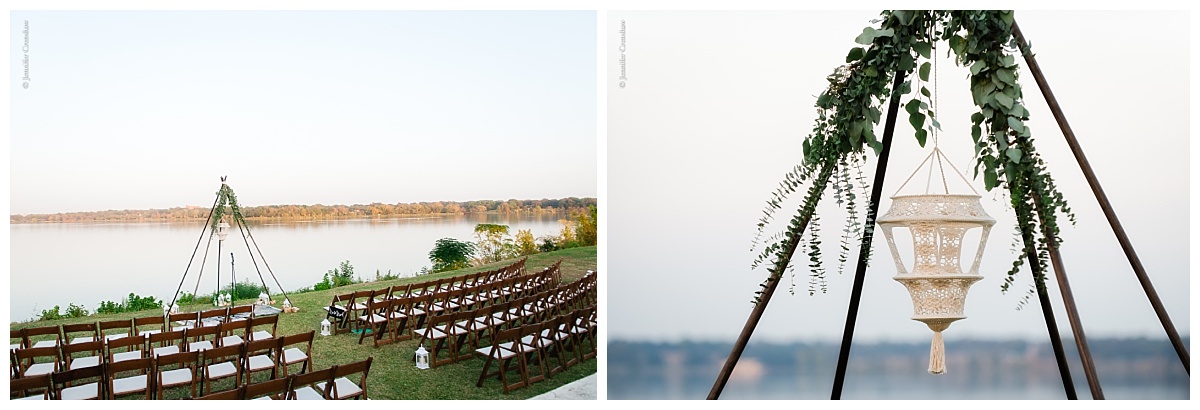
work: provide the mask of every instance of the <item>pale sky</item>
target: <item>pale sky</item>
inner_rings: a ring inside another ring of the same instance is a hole
[[[539,12],[519,11],[156,11],[146,12],[106,11],[10,12],[10,175],[11,214],[209,205],[224,174],[244,205],[530,199],[597,196],[596,13],[592,11]],[[29,23],[29,82],[22,88],[24,24]]]
[[[765,269],[750,271],[750,245],[761,210],[785,173],[802,159],[801,144],[816,117],[813,104],[862,31],[879,12],[608,12],[608,203],[608,339],[734,341],[749,316],[753,294],[767,274]],[[1101,183],[1180,333],[1190,332],[1189,230],[1190,22],[1187,12],[1017,12],[1016,16]],[[1063,228],[1062,255],[1087,336],[1166,337],[1023,61],[1018,59],[1032,131],[1038,148],[1080,222]],[[943,334],[947,341],[969,338],[1019,338],[1045,342],[1047,332],[1035,297],[1024,311],[1014,309],[1032,280],[1027,267],[1007,296],[999,288],[1013,259],[1014,218],[999,190],[983,194],[982,180],[974,182],[988,212],[996,219],[980,272],[986,277],[971,289],[964,319]],[[786,275],[751,341],[840,340],[853,278],[855,255],[839,277],[834,257],[843,218],[829,195],[822,206],[830,292],[808,297],[806,257],[797,255],[796,295],[789,295]],[[911,320],[912,306],[904,287],[891,279],[896,272],[881,235],[877,235],[857,323],[856,341],[929,340],[931,333],[923,324]],[[965,69],[953,65],[943,44],[938,50],[940,146],[962,171],[971,169],[969,116],[973,111]],[[900,114],[880,211],[885,212],[896,189],[929,151],[918,147],[905,114]],[[1050,282],[1050,293],[1062,334],[1071,333],[1058,287]],[[777,220],[788,220],[802,195],[798,194]],[[625,88],[618,84],[622,54],[625,60]],[[874,176],[874,154],[865,178]]]

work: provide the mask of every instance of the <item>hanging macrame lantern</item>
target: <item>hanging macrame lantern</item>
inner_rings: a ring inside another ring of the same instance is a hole
[[[995,221],[981,207],[979,194],[950,194],[943,171],[942,181],[947,191],[943,194],[926,194],[892,196],[891,208],[877,222],[884,235],[896,264],[897,274],[894,279],[904,285],[910,293],[914,311],[912,319],[926,324],[934,333],[931,346],[929,372],[935,374],[945,374],[944,346],[941,333],[952,323],[965,318],[964,305],[969,287],[982,278],[978,271],[990,230]],[[893,233],[894,228],[907,228],[911,233],[914,252],[912,270],[907,269],[894,240]],[[979,244],[969,269],[964,273],[961,264],[963,238],[968,230],[982,228]],[[929,161],[931,178],[934,165],[929,160],[937,155],[937,163],[940,170],[944,156],[935,145],[934,150],[918,168],[918,172]],[[954,168],[965,183],[965,178]]]

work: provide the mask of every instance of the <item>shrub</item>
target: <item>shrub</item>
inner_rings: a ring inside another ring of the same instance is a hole
[[[538,246],[539,252],[551,252],[559,249],[556,237],[548,236],[543,236],[538,239],[542,241]]]
[[[82,306],[71,303],[68,307],[66,311],[66,317],[73,318],[77,318],[89,316],[89,312]]]
[[[60,307],[56,305],[52,309],[42,310],[38,320],[56,320],[62,318],[62,316],[60,313]]]
[[[314,291],[326,290],[361,282],[362,281],[355,278],[353,269],[348,260],[340,263],[339,267],[330,270],[325,273],[322,280],[313,286]],[[254,296],[257,297],[257,292]]]
[[[387,274],[381,276],[379,268],[377,269],[375,277],[375,281],[380,281],[398,279],[400,275],[396,274],[392,274],[391,270],[388,271]]]
[[[477,240],[477,247],[479,254],[477,261],[480,265],[491,262],[494,262],[517,256],[517,248],[509,234],[509,228],[507,225],[489,224],[477,224],[474,230]]]
[[[597,239],[597,208],[590,205],[588,211],[579,214],[576,218],[576,225],[575,236],[580,246],[591,246],[596,245]]]
[[[461,269],[470,266],[470,261],[475,252],[475,246],[468,242],[461,242],[452,238],[443,238],[436,241],[434,249],[429,254],[429,259],[433,264],[432,273]]]

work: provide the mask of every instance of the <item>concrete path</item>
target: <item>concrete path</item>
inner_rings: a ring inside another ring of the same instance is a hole
[[[529,400],[597,400],[597,395],[596,374],[592,374],[551,391],[532,398]]]

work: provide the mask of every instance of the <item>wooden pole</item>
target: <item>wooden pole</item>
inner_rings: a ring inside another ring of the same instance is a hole
[[[1070,371],[1057,324],[1048,294],[1043,282],[1039,282],[1036,278],[1044,276],[1035,252],[1030,250],[1027,255],[1039,300],[1040,307],[1043,313],[1052,347],[1056,360],[1066,395],[1069,400],[1077,400],[1078,398]],[[1022,238],[1032,245],[1033,237],[1026,238]]]
[[[895,76],[882,141],[883,147],[880,153],[874,178],[867,216],[864,227],[857,266],[843,334],[831,397],[832,400],[840,400],[861,298],[873,236],[890,150],[900,100],[898,90],[903,81],[906,73],[898,72]]]
[[[709,401],[718,399],[747,344],[791,259],[799,243],[799,235],[804,232],[811,220],[811,215],[806,215],[799,221],[799,232],[796,237],[791,238],[785,258],[778,260],[772,270],[766,286],[759,300],[755,305],[729,356],[723,365],[718,376],[707,398]],[[821,171],[814,183],[814,188],[823,191],[835,167],[827,164]],[[819,195],[815,198],[819,201]],[[816,204],[812,204],[814,209]]]
[[[1028,43],[1022,34],[1015,20],[1012,25],[1013,33],[1020,45],[1022,53],[1048,105],[1103,212],[1122,248],[1161,324],[1169,338],[1186,372],[1190,375],[1190,356],[1159,297],[1130,241],[1077,140],[1033,55],[1029,50]]]

